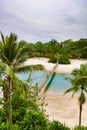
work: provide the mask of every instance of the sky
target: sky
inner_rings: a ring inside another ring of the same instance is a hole
[[[35,43],[38,41],[47,42],[53,39],[57,40],[59,42],[70,39],[77,40],[78,40],[81,38],[87,38],[87,0],[0,0],[0,30],[4,35],[4,36],[8,35],[12,32],[16,34],[17,34],[19,40],[24,40],[30,43]]]

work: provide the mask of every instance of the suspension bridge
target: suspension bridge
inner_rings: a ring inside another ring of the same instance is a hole
[[[41,92],[42,89],[43,89],[44,86],[44,87],[48,80],[49,80],[48,84],[46,86],[44,90],[43,93],[45,93],[49,88],[51,83],[52,83],[52,81],[54,78],[55,77],[55,71],[58,65],[58,62],[55,64],[54,68],[52,69],[52,71],[49,72],[43,82],[41,83],[41,85],[39,86],[39,92]],[[49,79],[50,79],[50,80]]]

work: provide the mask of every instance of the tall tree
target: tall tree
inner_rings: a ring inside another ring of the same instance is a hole
[[[81,126],[82,111],[82,107],[86,100],[85,95],[86,92],[87,94],[87,64],[82,64],[80,67],[80,69],[74,69],[71,74],[74,76],[71,78],[66,78],[69,79],[71,81],[72,85],[73,86],[66,91],[65,91],[64,95],[65,94],[69,92],[73,92],[72,96],[73,98],[74,94],[79,92],[80,95],[78,99],[79,105],[79,126]]]
[[[10,35],[5,37],[4,36],[1,32],[0,50],[0,58],[1,62],[0,64],[3,64],[4,62],[5,67],[4,67],[2,72],[8,72],[4,74],[6,74],[6,79],[8,83],[8,93],[9,109],[9,120],[11,124],[12,122],[12,108],[11,104],[12,96],[11,98],[12,88],[12,77],[14,71],[14,73],[21,72],[19,73],[23,72],[26,72],[34,70],[43,69],[43,67],[39,65],[35,66],[36,65],[30,65],[32,66],[28,65],[27,66],[23,63],[28,59],[29,55],[29,44],[25,43],[27,42],[22,41],[18,42],[17,39],[17,35],[13,34],[15,33],[10,33]]]

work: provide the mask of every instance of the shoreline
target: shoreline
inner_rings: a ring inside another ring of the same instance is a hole
[[[72,99],[71,96],[73,94],[69,93],[65,95],[62,94],[65,92],[61,91],[58,91],[54,92],[48,92],[45,94],[44,95],[42,94],[38,95],[41,97],[45,97],[44,102],[45,104],[49,104],[43,108],[46,110],[46,114],[48,115],[49,120],[54,121],[52,120],[56,120],[62,123],[71,128],[73,128],[79,124],[78,122],[79,118],[79,109],[78,98],[78,94],[76,94]],[[82,60],[74,59],[76,60],[71,60],[71,64],[67,65],[63,65],[59,64],[55,71],[57,73],[63,73],[70,74],[73,69],[76,68],[80,68],[80,65],[86,63],[87,63],[87,60]],[[32,58],[28,59],[25,63],[25,65],[33,65],[40,64],[44,66],[47,71],[51,71],[54,67],[56,65],[52,63],[48,63],[49,58]],[[87,114],[86,116],[87,110],[87,102],[83,105],[82,116],[82,125],[87,126]],[[3,97],[2,91],[2,87],[0,90],[0,97]]]
[[[60,121],[61,123],[65,124],[71,128],[73,128],[79,124],[78,122],[79,118],[79,111],[78,98],[78,94],[77,94],[72,98],[71,99],[71,95],[70,93],[63,96],[63,92],[58,91],[58,92],[54,93],[56,92],[49,93],[49,92],[44,95],[39,95],[42,97],[44,96],[45,98],[44,102],[47,104],[49,104],[45,107],[46,113],[51,121],[54,120]],[[60,73],[69,74],[71,73],[73,69],[78,68],[80,68],[80,65],[86,63],[87,63],[87,60],[85,60],[79,59],[81,60],[75,59],[70,60],[71,62],[71,64],[67,65],[63,65],[59,64],[55,71],[56,73]],[[26,65],[35,65],[39,64],[44,66],[47,71],[51,71],[54,68],[55,64],[51,63],[48,62],[49,59],[48,58],[44,58],[38,57],[40,58],[34,57],[36,58],[31,58],[26,61],[25,64]],[[87,102],[83,105],[82,118],[82,125],[87,126],[87,115],[86,117],[87,109]]]
[[[66,65],[62,64],[59,64],[55,71],[57,73],[63,73],[70,74],[74,68],[80,68],[80,65],[86,63],[87,63],[87,60],[85,60],[79,59],[81,60],[77,59],[72,59],[70,60],[71,64]],[[49,63],[48,60],[50,59],[46,58],[38,57],[40,58],[36,57],[35,58],[31,58],[26,61],[25,64],[26,65],[37,65],[38,64],[43,65],[47,72],[48,71],[52,71],[53,67],[54,69],[55,64],[53,63]]]

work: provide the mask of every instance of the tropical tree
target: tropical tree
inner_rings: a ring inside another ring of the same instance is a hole
[[[24,41],[22,41],[18,42],[17,39],[17,35],[13,34],[15,33],[10,33],[10,35],[5,37],[4,36],[1,32],[0,50],[0,66],[5,66],[1,68],[1,73],[4,73],[5,75],[5,81],[7,81],[7,89],[5,86],[4,89],[5,87],[4,91],[4,93],[6,88],[8,91],[9,92],[5,92],[8,94],[7,99],[9,103],[9,120],[11,124],[12,122],[12,108],[11,104],[12,96],[12,81],[14,74],[12,73],[25,72],[26,72],[34,70],[42,69],[44,68],[40,65],[34,66],[36,65],[29,66],[31,65],[25,65],[24,62],[28,59],[29,55],[29,44],[28,44]]]
[[[82,112],[82,107],[85,102],[86,102],[86,98],[85,95],[87,92],[87,64],[82,64],[81,66],[80,64],[80,69],[74,69],[71,74],[72,74],[72,77],[66,78],[69,79],[71,81],[72,85],[73,86],[66,91],[65,91],[64,95],[65,94],[69,92],[74,92],[72,93],[72,97],[73,97],[75,93],[79,92],[80,95],[78,99],[79,105],[79,126],[81,126],[81,122]]]

